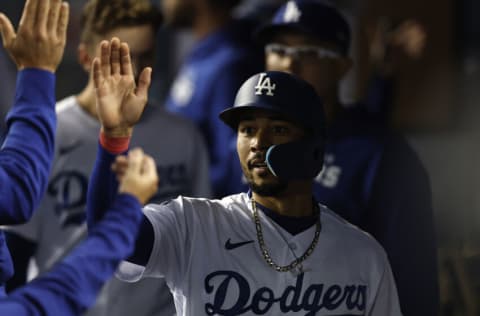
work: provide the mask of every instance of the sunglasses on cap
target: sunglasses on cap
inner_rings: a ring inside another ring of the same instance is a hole
[[[282,57],[289,56],[295,58],[310,58],[327,59],[325,58],[335,59],[340,57],[340,54],[332,50],[331,50],[317,46],[308,45],[294,46],[288,46],[275,43],[265,45],[265,53],[274,54]]]

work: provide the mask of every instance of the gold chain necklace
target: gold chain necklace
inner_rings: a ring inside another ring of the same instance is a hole
[[[318,242],[321,230],[321,223],[319,218],[316,224],[316,228],[314,237],[310,245],[303,255],[298,258],[294,260],[289,264],[285,266],[281,266],[275,263],[270,255],[265,243],[259,216],[258,213],[255,200],[252,197],[251,201],[252,205],[253,213],[257,236],[261,252],[267,264],[275,270],[279,272],[287,272],[297,268],[302,274],[303,272],[302,262],[306,260],[313,252]]]

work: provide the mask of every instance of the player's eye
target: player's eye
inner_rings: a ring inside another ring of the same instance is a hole
[[[340,55],[336,52],[332,50],[317,46],[298,46],[300,47],[292,48],[292,49],[298,57],[306,59],[335,59],[340,57]]]
[[[287,46],[286,46],[279,44],[269,44],[265,46],[265,52],[268,54],[272,54],[277,55],[281,57],[288,55],[287,49],[288,50]]]
[[[300,47],[295,50],[296,56],[307,59],[321,58],[319,54],[319,50],[313,47]]]
[[[255,130],[253,126],[247,125],[240,125],[238,131],[241,134],[245,136],[248,136],[253,135]]]
[[[287,135],[290,131],[289,127],[285,125],[274,125],[272,129],[273,129],[274,134],[279,135]]]

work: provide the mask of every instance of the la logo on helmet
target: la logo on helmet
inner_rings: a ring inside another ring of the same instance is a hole
[[[294,1],[289,1],[286,6],[285,12],[283,17],[284,21],[285,22],[289,22],[293,23],[298,22],[302,14],[297,5]]]
[[[256,86],[255,87],[255,94],[258,95],[263,95],[263,91],[266,90],[266,95],[270,96],[274,96],[273,92],[276,88],[276,84],[272,84],[269,77],[268,77],[266,73],[261,73],[258,81]]]

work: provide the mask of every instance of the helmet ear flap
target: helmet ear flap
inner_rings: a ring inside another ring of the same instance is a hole
[[[266,163],[272,174],[284,181],[295,180],[310,180],[317,176],[322,169],[323,166],[324,154],[323,144],[313,139],[308,139],[272,146],[268,149],[266,155]]]

